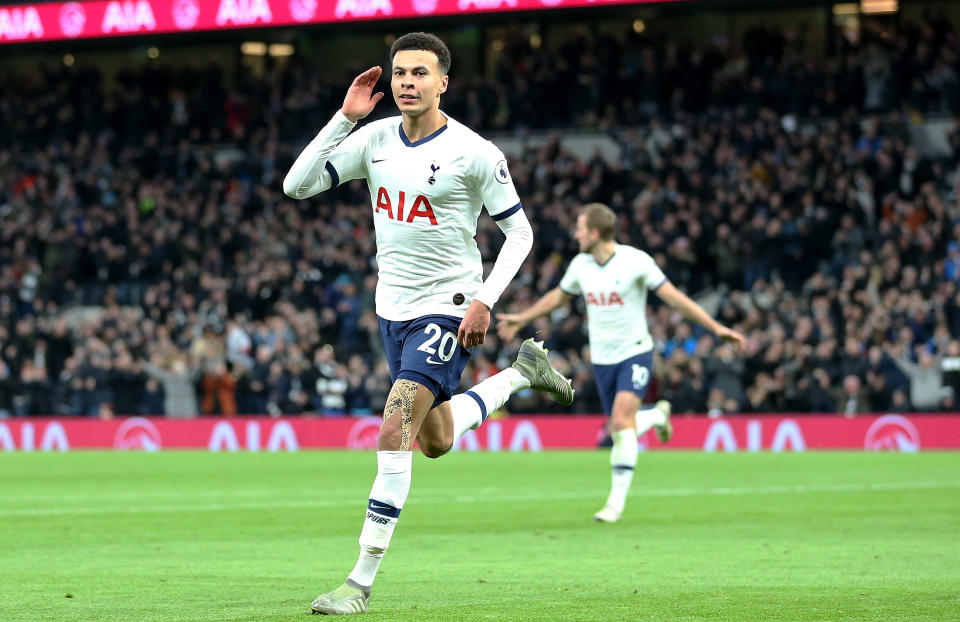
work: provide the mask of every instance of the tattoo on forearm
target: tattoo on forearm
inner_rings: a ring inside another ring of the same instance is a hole
[[[417,391],[417,383],[406,379],[400,379],[394,384],[384,409],[384,424],[392,415],[400,414],[401,440],[399,451],[409,451],[413,441],[412,430],[414,402]]]

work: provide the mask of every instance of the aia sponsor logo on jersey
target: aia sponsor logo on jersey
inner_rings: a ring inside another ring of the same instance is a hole
[[[604,292],[597,293],[589,292],[586,294],[585,298],[587,305],[605,306],[618,305],[623,306],[624,304],[622,299],[616,291],[615,291],[608,294]]]
[[[412,205],[407,209],[407,198],[404,191],[399,191],[397,199],[393,201],[385,188],[380,187],[377,194],[377,202],[375,213],[384,213],[388,218],[402,222],[413,223],[415,219],[420,218],[427,220],[430,225],[437,225],[438,223],[429,200],[424,195],[417,195],[412,201]]]

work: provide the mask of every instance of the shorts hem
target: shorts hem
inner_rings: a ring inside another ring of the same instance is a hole
[[[442,391],[439,382],[420,372],[413,370],[401,370],[397,376],[397,380],[404,379],[410,380],[418,383],[426,387],[433,395],[436,400],[441,396]]]

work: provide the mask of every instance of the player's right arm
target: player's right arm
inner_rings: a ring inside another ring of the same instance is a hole
[[[555,287],[542,297],[530,307],[522,312],[511,314],[498,314],[498,322],[497,327],[499,336],[506,341],[511,339],[525,326],[530,322],[568,303],[574,297],[559,287]]]
[[[688,319],[698,324],[726,342],[732,343],[742,350],[746,348],[746,337],[738,332],[724,326],[711,317],[702,307],[668,281],[664,281],[655,291],[658,297],[673,308],[679,310]]]
[[[370,114],[378,101],[383,97],[383,92],[371,93],[382,72],[381,67],[373,67],[356,77],[348,90],[342,107],[299,156],[284,179],[283,185],[284,193],[293,198],[300,199],[310,197],[333,187],[344,181],[365,176],[364,147],[363,139],[356,134],[348,137],[358,121]]]

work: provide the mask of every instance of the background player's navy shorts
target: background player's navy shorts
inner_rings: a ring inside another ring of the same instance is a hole
[[[637,395],[642,401],[645,395],[650,380],[652,376],[653,350],[630,358],[619,363],[610,365],[593,365],[595,379],[597,383],[603,409],[608,417],[611,413],[616,393],[620,391],[628,391]]]
[[[434,406],[450,399],[459,386],[462,373],[470,357],[470,351],[459,345],[456,334],[463,319],[445,315],[429,315],[406,321],[389,321],[378,316],[379,332],[389,366],[392,382],[401,379],[413,380],[429,388],[436,398]]]

